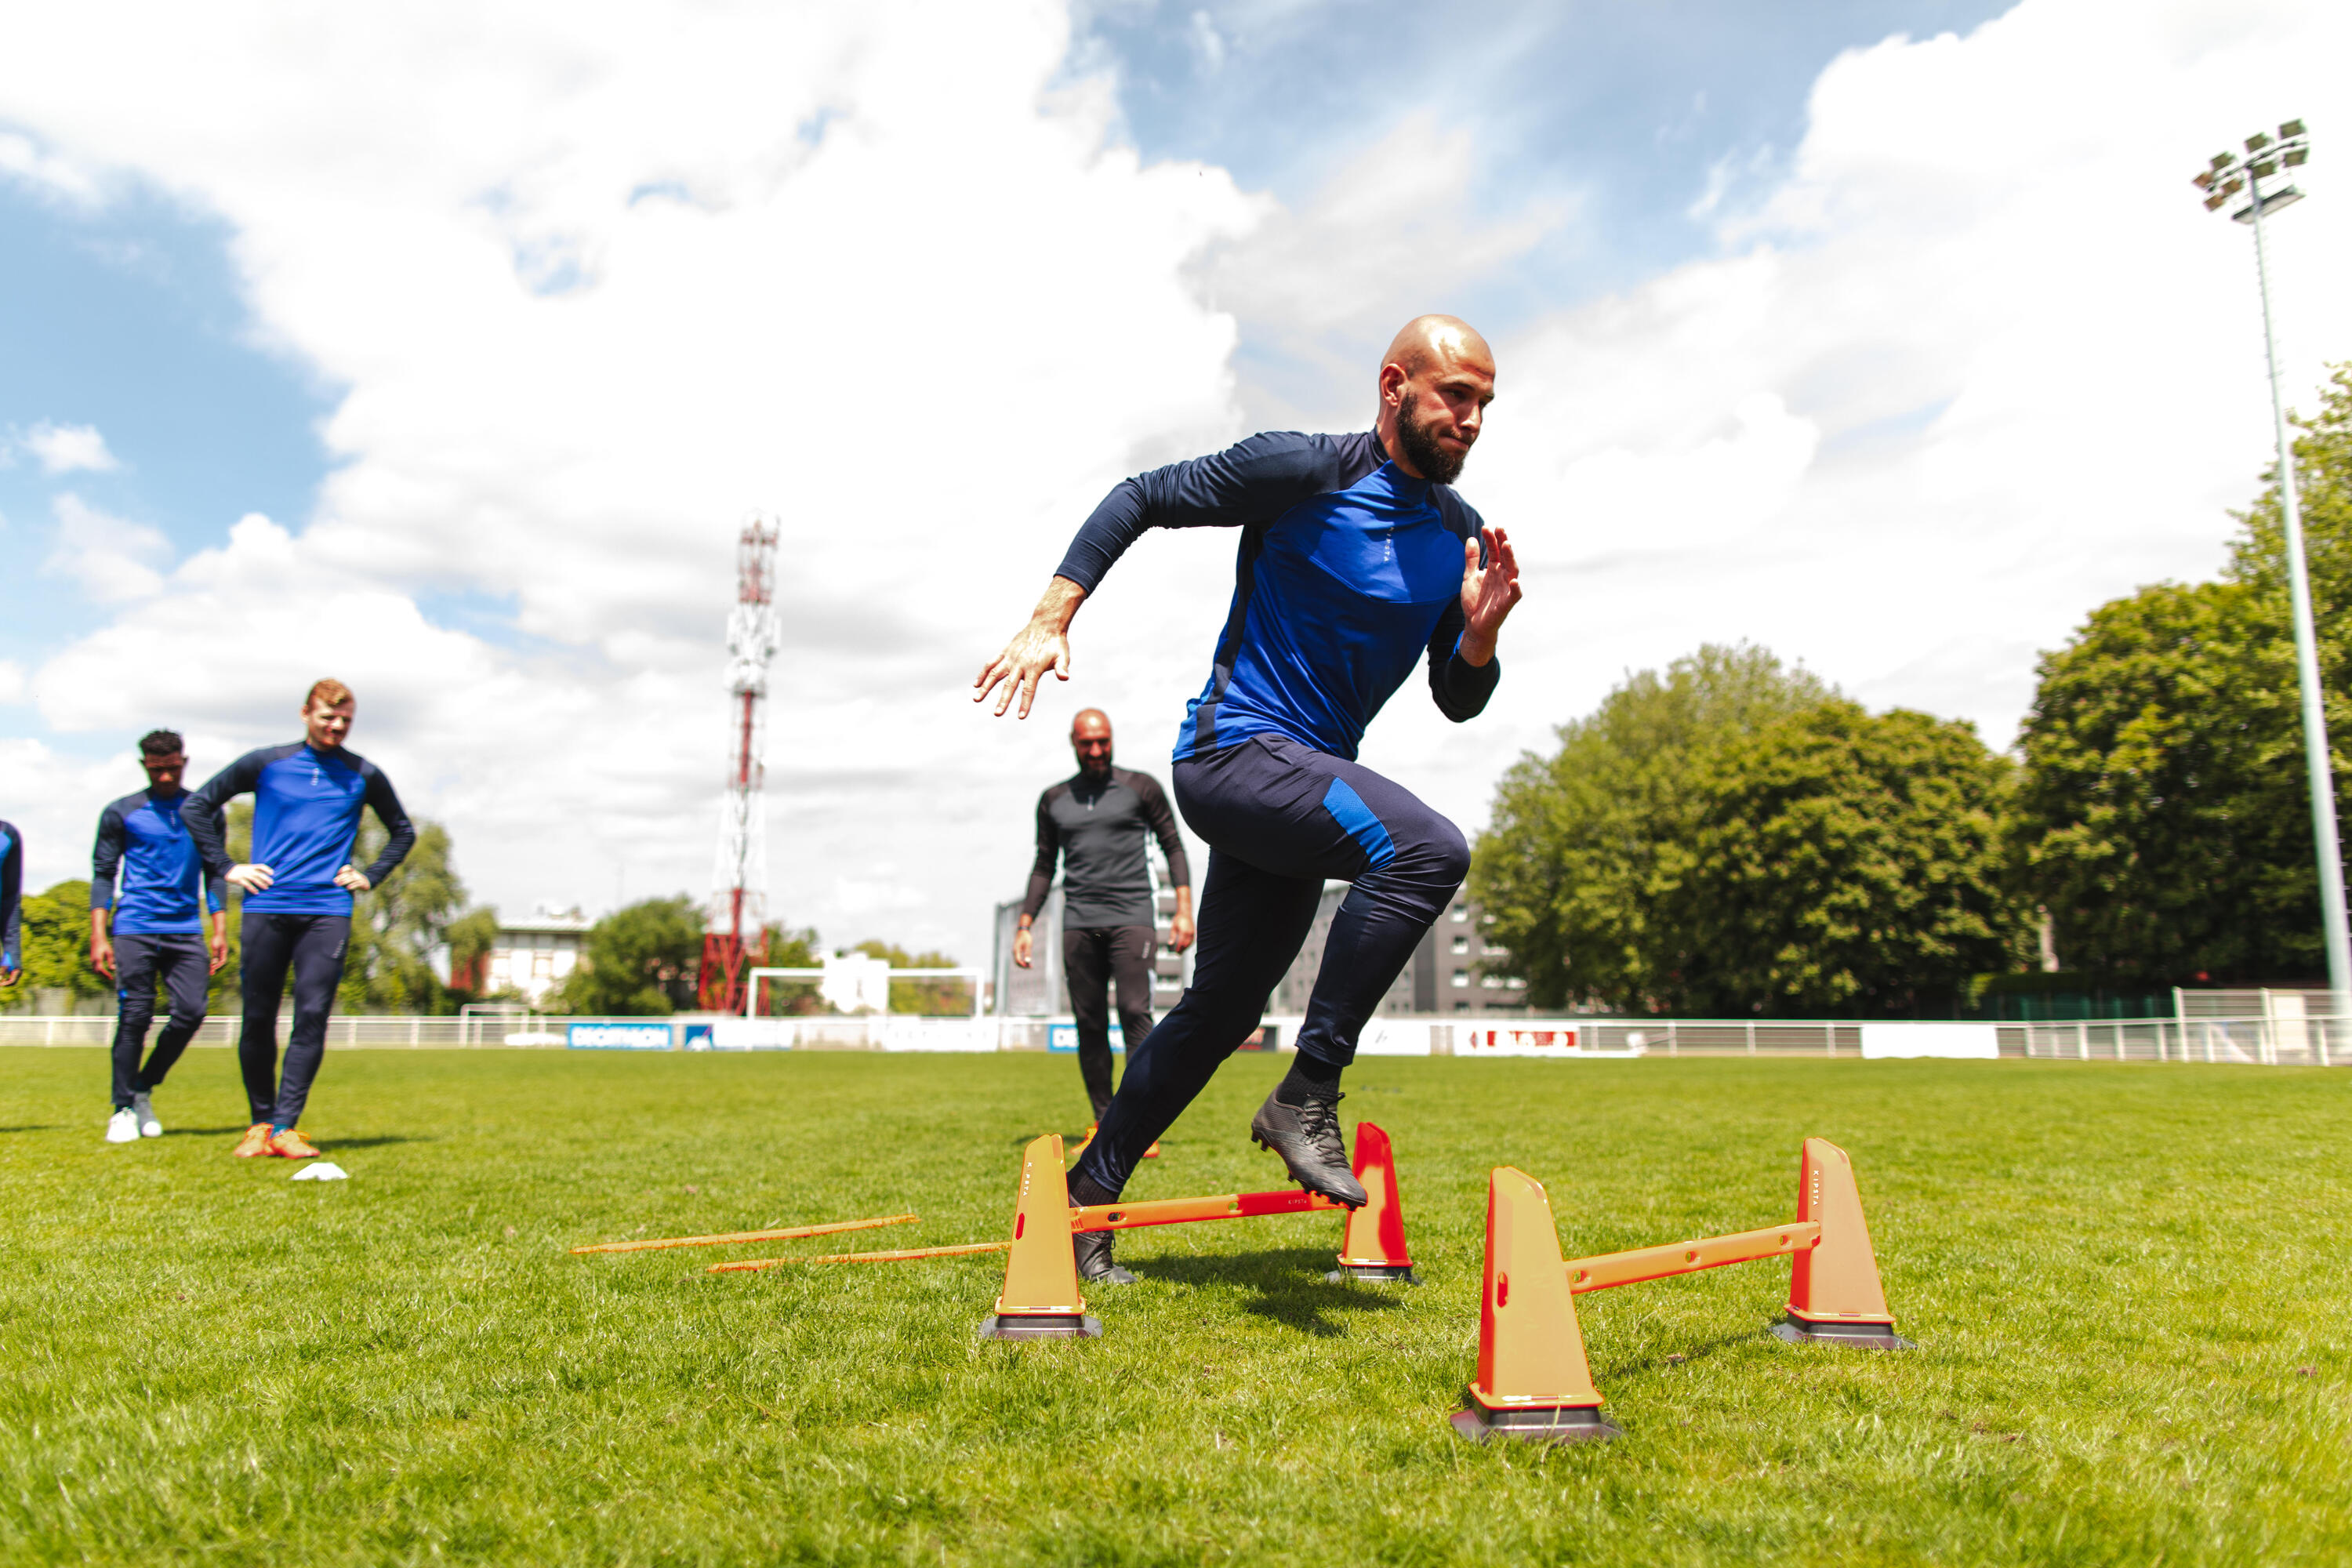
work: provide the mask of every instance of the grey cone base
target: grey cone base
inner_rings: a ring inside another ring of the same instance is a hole
[[[1344,1265],[1324,1276],[1326,1282],[1338,1283],[1355,1281],[1369,1283],[1402,1283],[1417,1286],[1423,1283],[1411,1266],[1363,1265]]]
[[[1853,1348],[1903,1351],[1915,1350],[1916,1344],[1895,1334],[1890,1325],[1874,1323],[1813,1323],[1793,1319],[1773,1324],[1770,1331],[1784,1342],[1795,1344],[1834,1345]]]
[[[1448,1419],[1460,1435],[1481,1443],[1498,1437],[1549,1444],[1565,1444],[1612,1439],[1622,1436],[1622,1430],[1604,1418],[1597,1407],[1570,1406],[1520,1410],[1492,1411],[1475,1404],[1453,1414]]]
[[[1024,1341],[1055,1339],[1090,1339],[1101,1337],[1103,1331],[1099,1320],[1091,1315],[992,1314],[979,1323],[975,1337],[983,1340]]]

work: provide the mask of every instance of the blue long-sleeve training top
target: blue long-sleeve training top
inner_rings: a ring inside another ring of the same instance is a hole
[[[1081,527],[1056,573],[1091,592],[1123,552],[1150,527],[1240,526],[1235,592],[1207,681],[1180,729],[1176,759],[1204,755],[1258,734],[1279,734],[1331,755],[1353,761],[1367,724],[1425,655],[1433,697],[1444,716],[1459,723],[1482,711],[1500,678],[1499,659],[1475,667],[1460,657],[1465,541],[1480,537],[1481,518],[1448,487],[1408,475],[1392,463],[1374,434],[1262,433],[1220,453],[1179,462],[1120,482]]]
[[[20,938],[23,849],[21,835],[13,824],[0,820],[0,971],[16,971],[22,968]]]
[[[363,873],[373,886],[399,864],[414,844],[416,834],[383,771],[346,749],[322,752],[299,742],[249,752],[184,798],[181,811],[210,876],[225,876],[230,865],[226,847],[223,813],[231,797],[250,791],[256,798],[250,863],[269,866],[274,878],[268,890],[245,896],[242,909],[254,913],[350,915],[353,896],[332,880],[352,852],[362,806],[373,810],[389,835],[385,848]]]
[[[207,875],[194,837],[181,815],[185,791],[160,794],[151,787],[110,804],[101,813],[93,852],[90,908],[113,910],[111,930],[120,934],[202,933],[203,911],[225,909],[226,885],[218,875]]]

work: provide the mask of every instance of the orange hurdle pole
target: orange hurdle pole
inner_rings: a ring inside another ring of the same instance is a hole
[[[1578,1259],[1566,1265],[1572,1292],[1579,1294],[1812,1249],[1820,1242],[1821,1226],[1810,1221],[1708,1238]]]
[[[695,1237],[622,1241],[577,1247],[568,1249],[573,1255],[629,1252],[689,1247],[714,1246],[798,1238],[893,1226],[916,1222],[919,1215],[911,1213],[888,1216],[746,1232]]]
[[[1320,1194],[1289,1191],[1141,1201],[1069,1209],[1072,1234],[1234,1218],[1342,1210],[1345,1206]]]
[[[1013,1245],[1011,1241],[995,1241],[909,1249],[837,1255],[823,1255],[802,1258],[788,1257],[723,1263],[707,1267],[707,1273],[759,1271],[783,1265],[821,1265],[850,1263],[899,1261],[1004,1251]]]

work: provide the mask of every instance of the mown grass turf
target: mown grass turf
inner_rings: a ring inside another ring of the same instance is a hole
[[[975,1343],[1002,1272],[997,1258],[709,1277],[709,1252],[569,1258],[570,1244],[919,1210],[920,1226],[763,1249],[810,1252],[992,1238],[1004,1229],[1024,1135],[1076,1124],[1080,1091],[1067,1058],[334,1052],[309,1123],[352,1181],[293,1184],[285,1163],[230,1160],[242,1114],[228,1052],[196,1051],[157,1099],[171,1134],[120,1149],[100,1142],[106,1068],[96,1050],[0,1050],[0,1197],[7,1211],[0,1321],[0,1561],[337,1563],[453,1562],[1357,1563],[2253,1563],[2352,1555],[2347,1365],[2352,1104],[2345,1077],[2295,1069],[1731,1060],[1591,1064],[1371,1060],[1352,1072],[1348,1104],[1395,1137],[1422,1289],[1326,1284],[1338,1222],[1303,1216],[1132,1232],[1119,1245],[1142,1283],[1092,1296],[1108,1332],[1096,1343]],[[1570,1256],[1761,1225],[1791,1214],[1799,1140],[1827,1135],[1852,1152],[1908,1355],[1795,1349],[1769,1338],[1787,1269],[1766,1262],[1583,1298],[1591,1364],[1622,1440],[1560,1450],[1466,1444],[1446,1424],[1474,1364],[1486,1172],[1512,1162],[1547,1183]],[[1273,1188],[1279,1168],[1243,1131],[1278,1061],[1237,1058],[1130,1190],[1135,1197]]]

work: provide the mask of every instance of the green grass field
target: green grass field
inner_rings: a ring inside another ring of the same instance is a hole
[[[998,1258],[710,1277],[714,1258],[989,1240],[1005,1230],[1024,1135],[1081,1126],[1076,1068],[1068,1058],[331,1052],[307,1125],[352,1180],[294,1184],[287,1163],[228,1158],[243,1116],[229,1052],[195,1051],[157,1099],[171,1134],[126,1148],[100,1143],[106,1067],[98,1050],[0,1050],[0,1174],[7,1214],[0,1322],[0,1559],[9,1563],[2246,1563],[2352,1557],[2350,1083],[2305,1069],[1731,1060],[1588,1064],[1372,1060],[1352,1072],[1347,1106],[1393,1134],[1423,1289],[1326,1284],[1339,1225],[1322,1215],[1161,1228],[1121,1237],[1139,1285],[1091,1294],[1108,1332],[1090,1343],[975,1343],[1002,1273]],[[1570,1256],[1763,1225],[1793,1214],[1797,1148],[1814,1133],[1852,1152],[1906,1355],[1788,1347],[1765,1333],[1786,1293],[1786,1265],[1762,1262],[1580,1299],[1594,1373],[1623,1439],[1563,1450],[1465,1443],[1446,1424],[1474,1368],[1486,1172],[1510,1162],[1546,1182]],[[1243,1131],[1278,1060],[1233,1062],[1129,1191],[1136,1197],[1271,1188],[1280,1169]],[[758,1248],[573,1258],[571,1244],[886,1214],[911,1207],[919,1226]]]

